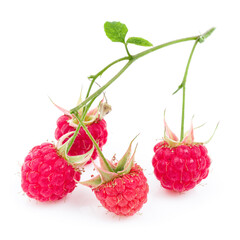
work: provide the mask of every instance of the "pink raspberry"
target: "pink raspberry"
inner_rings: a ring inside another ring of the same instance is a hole
[[[152,160],[152,164],[154,168],[154,173],[157,178],[161,183],[164,188],[178,192],[181,192],[189,190],[193,188],[204,179],[208,176],[211,161],[207,153],[206,147],[201,144],[184,145],[184,144],[174,147],[170,147],[167,142],[161,142],[155,145],[154,150],[155,154]]]
[[[134,152],[131,157],[131,149],[132,143],[136,137],[131,141],[131,142],[127,150],[123,156],[118,162],[114,156],[111,160],[107,160],[101,152],[99,159],[100,163],[100,167],[93,162],[95,168],[100,174],[88,180],[80,183],[86,186],[91,187],[97,198],[104,207],[109,211],[122,216],[132,216],[142,208],[143,204],[147,202],[147,196],[149,189],[148,183],[146,178],[141,167],[135,163],[136,145]]]
[[[58,155],[57,150],[53,144],[49,143],[43,143],[42,145],[36,146],[30,151],[26,157],[21,169],[21,185],[24,192],[30,197],[42,202],[47,201],[53,201],[61,199],[74,190],[76,186],[76,181],[80,181],[80,172],[76,171],[65,159]]]
[[[105,208],[111,212],[115,213],[116,215],[129,216],[133,215],[142,208],[143,204],[147,202],[147,196],[149,189],[146,178],[143,173],[141,167],[135,164],[129,173],[120,177],[116,178],[111,181],[99,186],[98,188],[93,189],[94,192],[97,198]]]

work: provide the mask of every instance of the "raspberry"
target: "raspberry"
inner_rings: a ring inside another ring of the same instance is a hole
[[[211,161],[207,153],[208,153],[206,147],[201,144],[181,145],[174,147],[170,147],[167,142],[161,142],[155,145],[154,150],[155,154],[152,160],[152,164],[154,168],[154,173],[156,177],[161,183],[164,188],[178,192],[181,192],[189,190],[193,188],[204,179],[208,176]]]
[[[133,215],[142,208],[143,204],[147,202],[147,196],[149,188],[146,177],[144,176],[142,168],[134,162],[135,155],[136,151],[136,146],[134,152],[131,157],[131,147],[132,143],[136,137],[131,141],[131,142],[126,152],[120,160],[117,162],[114,156],[111,161],[107,160],[102,153],[99,156],[100,164],[100,168],[93,161],[93,163],[99,174],[91,179],[80,183],[86,186],[91,187],[97,198],[106,209],[118,215],[125,216],[131,216]]]
[[[116,215],[129,216],[133,215],[142,208],[143,204],[147,202],[147,196],[149,189],[146,178],[143,173],[141,167],[135,164],[129,173],[104,184],[93,190],[97,198],[105,208],[111,212],[115,213]]]
[[[82,128],[81,128],[78,135],[75,140],[68,154],[71,156],[80,155],[85,153],[89,151],[93,146],[93,144],[91,140]],[[97,121],[87,126],[88,129],[98,144],[101,150],[103,146],[107,141],[107,138],[108,134],[107,129],[106,122],[104,119],[100,120],[98,119]],[[55,137],[58,141],[60,137],[69,132],[74,131],[75,131],[75,128],[69,125],[68,120],[70,120],[70,117],[66,115],[63,115],[57,119],[57,127],[55,131]],[[97,151],[95,148],[91,158],[94,160],[97,158]],[[91,164],[91,160],[87,162]],[[67,139],[63,142],[63,143],[67,141]]]
[[[76,181],[80,181],[80,172],[76,171],[72,166],[68,164],[66,160],[60,156],[58,154],[57,150],[53,144],[49,143],[44,143],[40,145],[35,147],[30,151],[26,157],[21,169],[21,185],[24,192],[30,197],[42,202],[49,201],[53,201],[61,199],[74,190],[76,186]]]

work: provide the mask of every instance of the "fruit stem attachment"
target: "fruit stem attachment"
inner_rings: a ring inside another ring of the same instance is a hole
[[[79,124],[75,131],[73,136],[72,136],[70,141],[69,142],[68,146],[67,147],[67,151],[66,149],[67,155],[68,153],[70,150],[70,149],[72,146],[80,130],[81,126],[80,124]],[[81,115],[82,121],[85,119],[86,115],[92,104],[96,98],[93,98],[87,106],[85,106],[82,116]]]
[[[108,169],[110,172],[114,172],[114,170],[113,170],[104,156],[100,148],[95,140],[83,122],[79,116],[78,112],[75,112],[74,114],[77,119],[78,119],[79,123],[78,127],[79,126],[82,127],[85,131],[88,136],[91,140],[96,149],[97,149],[98,153],[106,165]]]
[[[175,91],[175,93],[181,88],[183,89],[182,102],[182,113],[181,122],[181,126],[180,143],[183,140],[184,136],[184,127],[185,111],[185,99],[186,85],[186,81],[189,68],[192,57],[197,44],[199,42],[199,38],[198,37],[194,44],[189,57],[186,68],[185,73],[183,79],[183,80],[177,91]]]

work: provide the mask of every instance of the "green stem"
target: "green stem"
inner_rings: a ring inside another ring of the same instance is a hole
[[[97,150],[100,156],[106,165],[108,169],[110,172],[114,172],[113,170],[104,156],[100,148],[91,134],[83,122],[80,118],[78,112],[74,113],[74,114],[76,118],[77,118],[79,122],[79,125],[81,128],[82,126],[88,136],[91,140],[93,143],[93,144]]]
[[[127,43],[123,44],[125,45],[125,48],[128,55],[131,60],[132,58],[132,56],[129,51],[127,45]]]
[[[197,44],[199,42],[199,38],[197,38],[194,44],[189,57],[186,68],[184,75],[184,76],[183,80],[181,84],[183,89],[182,102],[182,109],[181,124],[181,128],[180,141],[182,141],[184,137],[184,127],[185,111],[185,99],[186,85],[186,81],[189,68],[192,57]]]
[[[91,86],[89,88],[86,99],[80,104],[74,108],[70,110],[70,112],[71,114],[77,111],[82,107],[83,107],[90,101],[98,96],[110,85],[130,66],[134,61],[148,54],[164,47],[165,47],[178,43],[188,41],[195,40],[199,39],[199,36],[193,36],[195,37],[184,38],[169,42],[159,45],[139,53],[140,54],[133,55],[131,59],[128,55],[128,57],[125,57],[117,60],[113,62],[106,67],[96,75],[94,76],[89,76],[93,78]],[[129,60],[125,66],[111,79],[103,86],[91,95],[89,97],[89,95],[91,88],[92,85],[96,78],[97,75],[97,77],[99,76],[111,66],[116,63],[121,61],[124,60]]]
[[[67,147],[67,153],[69,152],[79,132],[81,127],[81,125],[79,124],[75,131],[73,136],[71,138]],[[83,120],[84,120],[87,113],[95,99],[96,98],[93,98],[90,103],[86,106],[85,107],[81,118],[83,122]]]
[[[100,71],[95,75],[93,75],[89,76],[89,79],[92,79],[87,92],[85,99],[87,99],[91,91],[93,85],[97,78],[103,74],[106,70],[112,66],[117,63],[125,60],[129,60],[131,58],[127,57],[123,57],[123,58],[118,59],[114,61],[108,65]],[[83,112],[85,112],[85,107],[84,105]]]
[[[81,125],[78,125],[78,126],[75,131],[73,136],[71,138],[67,147],[67,151],[66,149],[67,155],[70,150],[79,132],[81,127]]]
[[[108,65],[100,71],[95,75],[92,75],[88,78],[91,79],[92,79],[89,87],[87,93],[86,97],[87,99],[89,95],[92,87],[96,79],[103,74],[106,70],[112,66],[117,63],[125,60],[129,60],[131,58],[127,57],[123,57],[123,58],[118,59],[114,61]]]
[[[185,84],[183,87],[182,103],[182,109],[181,124],[181,130],[180,137],[180,141],[182,141],[184,137],[184,127],[185,111],[185,93],[186,89],[185,88]]]
[[[98,97],[102,92],[118,78],[128,67],[132,64],[134,60],[129,60],[125,66],[111,79],[103,86],[95,92],[92,95],[87,98],[80,104],[74,108],[70,110],[71,115],[72,114],[79,110],[80,108],[84,106],[90,101],[94,98]]]
[[[93,98],[87,105],[87,107],[86,105],[82,114],[82,122],[84,120],[86,116],[88,111],[90,108],[92,104],[95,100],[97,98]]]
[[[124,60],[128,60],[130,58],[128,57],[123,57],[113,62],[108,65],[103,69],[95,75],[89,77],[92,78],[92,80],[89,87],[86,97],[87,98],[90,93],[92,86],[96,79],[101,75],[109,68],[113,65],[119,62]],[[82,121],[84,120],[86,115],[92,104],[97,97],[97,96],[101,94],[100,92],[99,94],[92,98],[83,105],[78,108],[77,111],[82,107],[84,106],[82,117],[81,116]],[[67,149],[67,153],[68,153],[74,142],[80,130],[81,126],[82,125],[78,125],[78,126],[75,131],[74,134],[69,142]],[[90,103],[86,106],[85,106],[87,102],[89,102],[90,100]],[[72,111],[71,115],[73,113]]]
[[[194,36],[192,37],[184,38],[172,41],[159,45],[156,46],[144,51],[139,53],[135,55],[133,55],[133,58],[137,59],[146,55],[159,49],[172,45],[177,43],[189,41],[194,40],[196,40],[200,37],[198,36]]]

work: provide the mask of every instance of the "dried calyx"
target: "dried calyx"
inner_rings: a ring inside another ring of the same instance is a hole
[[[137,146],[137,144],[131,157],[131,150],[132,144],[136,137],[131,141],[131,142],[126,152],[121,159],[117,162],[115,162],[115,156],[111,161],[104,159],[99,155],[100,165],[100,167],[98,166],[93,162],[93,163],[99,174],[91,179],[86,181],[80,182],[80,183],[84,185],[92,188],[96,188],[103,184],[111,181],[116,178],[120,177],[130,172],[134,164],[134,160]]]
[[[112,109],[111,106],[106,102],[104,102],[104,99],[102,99],[96,108],[95,108],[91,110],[85,114],[84,111],[84,109],[83,107],[78,110],[78,113],[80,117],[82,117],[84,113],[84,118],[83,122],[86,126],[91,124],[99,120],[102,120],[106,114],[107,115]],[[75,118],[74,114],[71,114],[70,111],[67,110],[61,107],[56,104],[50,99],[53,104],[61,111],[70,118],[68,121],[69,125],[75,128],[77,128],[79,121]],[[82,102],[82,100],[81,95],[80,95],[77,105],[81,104]]]

